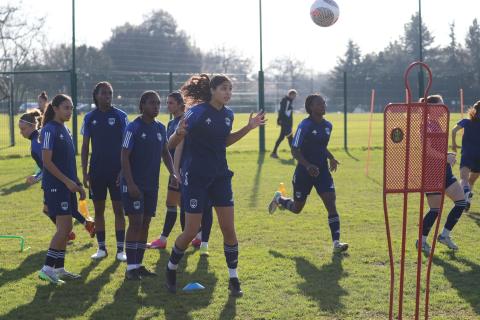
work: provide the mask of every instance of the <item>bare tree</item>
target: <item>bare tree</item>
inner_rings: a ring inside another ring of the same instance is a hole
[[[19,7],[8,5],[0,5],[0,54],[2,57],[12,59],[13,63],[13,70],[26,64],[31,60],[35,60],[37,53],[35,43],[41,40],[43,27],[45,22],[45,18],[39,18],[32,22],[28,21],[26,17],[22,13]],[[2,77],[0,80],[0,99],[3,100],[9,97],[7,80]],[[1,71],[5,70],[6,63],[0,64]]]
[[[288,83],[288,86],[292,88],[296,86],[298,81],[305,73],[305,66],[304,62],[294,58],[285,56],[274,59],[267,68],[267,73],[271,74],[277,82],[281,82]]]
[[[244,57],[241,53],[232,48],[228,48],[224,45],[217,48],[203,55],[202,70],[209,72],[217,73],[244,74],[250,74],[252,67],[252,61],[249,57]]]

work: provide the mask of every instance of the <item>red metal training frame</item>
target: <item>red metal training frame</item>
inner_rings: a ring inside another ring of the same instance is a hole
[[[403,319],[406,236],[407,225],[408,195],[412,193],[420,193],[420,207],[418,221],[418,236],[419,242],[417,254],[416,295],[415,318],[419,320],[422,260],[422,250],[421,245],[425,192],[441,192],[441,199],[440,212],[438,216],[430,255],[428,259],[425,290],[425,319],[428,319],[429,290],[431,266],[442,213],[445,194],[445,180],[448,145],[448,135],[449,113],[448,108],[441,104],[427,104],[427,98],[432,82],[432,74],[430,68],[424,62],[414,62],[407,69],[404,76],[406,90],[406,103],[392,103],[386,106],[384,112],[384,189],[383,198],[390,267],[390,296],[389,319],[393,319],[395,274],[391,232],[388,213],[387,194],[403,194],[403,211],[402,224],[399,291],[398,298],[398,319]],[[412,102],[410,86],[408,80],[409,73],[416,65],[427,69],[429,80],[422,102]]]

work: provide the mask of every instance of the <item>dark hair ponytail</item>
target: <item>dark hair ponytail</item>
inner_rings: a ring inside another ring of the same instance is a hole
[[[102,82],[97,83],[92,93],[93,97],[94,104],[98,107],[97,100],[96,101],[96,96],[99,92],[102,87],[106,87],[111,89],[113,93],[113,88],[111,84],[110,83],[106,81],[102,81]]]
[[[222,74],[216,75],[211,78],[206,74],[193,75],[181,88],[181,93],[185,100],[185,102],[188,106],[192,106],[199,103],[208,102],[212,99],[211,89],[215,89],[220,85],[225,82],[232,82],[227,76]]]
[[[472,121],[480,121],[480,100],[479,100],[470,108],[469,108],[468,112],[469,116]]]
[[[324,102],[325,100],[322,95],[318,94],[312,94],[308,96],[307,97],[305,101],[305,109],[307,113],[311,115],[311,106],[316,98],[321,98]]]
[[[46,124],[54,119],[55,113],[54,107],[59,107],[61,103],[65,101],[66,100],[70,100],[72,99],[68,96],[64,94],[57,94],[53,99],[48,105],[43,116],[42,128],[43,126],[44,128]]]
[[[36,128],[34,129],[38,129],[42,119],[42,115],[40,111],[41,110],[35,109],[31,111],[23,114],[20,118],[19,121],[32,125]]]

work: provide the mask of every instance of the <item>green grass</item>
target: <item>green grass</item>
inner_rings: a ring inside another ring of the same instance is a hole
[[[235,196],[236,224],[240,247],[239,272],[245,296],[237,300],[229,298],[227,292],[228,274],[226,270],[221,234],[218,225],[214,223],[210,244],[211,257],[201,260],[199,254],[190,248],[179,268],[179,287],[196,280],[206,286],[206,290],[192,294],[179,293],[175,296],[167,294],[163,287],[163,274],[168,258],[167,251],[146,251],[145,264],[161,275],[156,279],[134,283],[123,282],[125,266],[114,262],[113,255],[98,263],[93,263],[89,257],[97,247],[79,225],[75,226],[77,240],[68,249],[66,266],[71,270],[82,274],[83,279],[57,288],[38,280],[36,274],[43,263],[46,249],[54,229],[49,220],[41,213],[42,193],[38,185],[28,188],[23,185],[24,177],[33,171],[33,161],[27,157],[9,158],[12,154],[26,154],[21,146],[1,149],[0,174],[0,234],[14,234],[23,235],[31,249],[23,253],[18,252],[18,244],[12,240],[0,240],[0,318],[11,319],[252,319],[386,319],[388,314],[389,271],[382,201],[382,151],[377,147],[373,152],[369,179],[364,174],[368,128],[368,115],[349,115],[349,137],[350,155],[343,151],[343,118],[335,113],[327,116],[335,124],[330,147],[342,164],[334,176],[337,192],[337,206],[341,217],[342,239],[350,243],[349,255],[332,257],[330,235],[325,208],[314,192],[300,216],[281,212],[270,217],[265,209],[279,183],[284,181],[290,194],[294,165],[284,143],[280,161],[258,155],[258,133],[254,132],[229,150],[228,157],[230,166],[235,173],[233,184]],[[453,234],[461,250],[456,255],[450,254],[444,246],[438,246],[432,272],[430,314],[432,319],[480,319],[480,257],[478,253],[478,235],[480,224],[480,203],[474,200],[470,214],[463,215]],[[413,195],[410,200],[406,272],[405,318],[412,318],[414,305],[416,258],[414,244],[419,199]],[[163,225],[166,175],[163,166],[157,216],[151,223],[150,238],[159,234]],[[401,198],[393,196],[390,200],[392,231],[398,259],[399,246]],[[373,146],[382,147],[382,116],[375,114]],[[267,149],[271,149],[278,131],[273,115],[266,130]],[[113,214],[107,207],[107,244],[114,253]],[[239,128],[246,120],[246,115],[238,115],[235,124]],[[169,248],[180,229],[177,225],[169,240]],[[296,115],[296,124],[302,116]],[[452,205],[448,200],[447,209]],[[458,174],[458,166],[453,170]]]

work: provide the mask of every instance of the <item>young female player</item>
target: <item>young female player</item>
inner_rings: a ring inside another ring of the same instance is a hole
[[[180,206],[180,218],[182,231],[184,230],[185,222],[185,213],[181,203],[180,185],[176,179],[170,179],[168,188],[167,199],[167,211],[163,230],[161,236],[150,244],[150,248],[155,249],[165,249],[167,244],[167,239],[176,221],[177,213],[177,206]],[[184,113],[185,105],[183,98],[180,92],[173,92],[168,95],[167,100],[167,108],[174,118],[167,124],[167,135],[168,139],[171,137]],[[200,254],[208,257],[208,242],[213,220],[213,213],[212,206],[208,204],[205,210],[204,216],[202,218],[202,229],[192,241],[192,245],[196,247],[200,247]],[[183,150],[183,144],[169,150],[173,160],[175,157],[176,152],[179,165]],[[176,172],[180,171],[178,166]]]
[[[57,229],[51,241],[47,254],[45,264],[38,274],[40,278],[55,284],[63,283],[63,279],[78,279],[80,275],[68,272],[64,267],[65,253],[68,236],[72,229],[72,213],[77,212],[77,199],[75,193],[80,193],[80,199],[85,199],[85,192],[77,177],[74,145],[70,133],[64,124],[72,115],[73,106],[70,97],[61,94],[56,96],[48,106],[44,114],[43,127],[41,133],[43,172],[42,185],[49,215],[55,218]]]
[[[126,235],[127,270],[124,277],[128,280],[139,280],[143,277],[155,276],[156,274],[146,269],[142,264],[151,218],[155,216],[158,196],[160,163],[162,158],[170,174],[174,177],[174,170],[171,156],[166,146],[166,131],[164,126],[154,118],[158,115],[160,104],[160,97],[155,91],[147,91],[142,94],[139,105],[141,115],[128,125],[125,131],[121,154],[122,176],[121,188],[122,200],[129,223]]]
[[[117,247],[116,259],[120,261],[126,261],[126,256],[124,252],[125,226],[125,220],[118,181],[121,167],[120,162],[120,156],[123,133],[128,122],[127,114],[112,105],[113,88],[109,82],[99,82],[93,91],[93,98],[96,108],[85,115],[82,129],[83,141],[81,153],[84,186],[89,188],[90,197],[93,201],[95,211],[96,233],[98,245],[98,251],[91,256],[92,259],[101,259],[107,256],[105,224],[105,205],[108,189],[115,217],[115,228]],[[92,152],[90,162],[88,161],[90,140],[92,144]]]
[[[438,237],[438,241],[453,250],[458,250],[458,246],[451,240],[450,233],[460,218],[465,208],[466,204],[462,189],[452,172],[452,166],[455,162],[455,154],[449,153],[447,157],[446,180],[446,185],[445,194],[454,201],[454,206],[451,210],[448,216],[441,234]],[[441,193],[426,193],[429,210],[423,219],[422,236],[422,249],[426,255],[430,255],[431,248],[427,241],[428,235],[438,216],[441,203]],[[437,118],[428,119],[428,130],[432,132],[438,131],[439,126]],[[427,98],[427,102],[433,104],[443,104],[443,98],[439,95],[432,95]],[[427,151],[429,155],[434,157],[437,152],[434,146],[427,145]],[[418,239],[415,245],[418,246]],[[442,153],[438,156],[444,156]],[[423,97],[420,101],[422,103]]]
[[[466,211],[470,210],[473,186],[480,174],[480,99],[469,110],[469,119],[463,119],[459,121],[452,131],[452,143],[453,151],[456,152],[458,148],[456,141],[456,135],[459,130],[464,129],[464,132],[462,140],[460,169],[461,182],[467,203],[465,210]]]
[[[330,171],[336,171],[337,167],[339,163],[327,149],[332,129],[332,124],[324,118],[326,107],[325,99],[320,94],[314,94],[307,97],[305,103],[305,108],[309,116],[300,123],[293,140],[292,147],[292,152],[298,163],[293,178],[294,199],[282,197],[280,192],[276,192],[269,206],[269,213],[272,214],[279,205],[283,208],[297,214],[301,212],[313,186],[322,200],[328,212],[328,221],[331,232],[334,252],[342,252],[348,250],[348,244],[340,242],[340,219],[336,207],[336,194],[333,180]]]
[[[35,174],[27,177],[26,182],[28,185],[32,185],[38,182],[42,179],[43,173],[42,150],[42,145],[39,140],[39,127],[42,116],[40,110],[34,110],[24,114],[20,117],[18,125],[22,136],[31,141],[31,156],[40,170]],[[82,224],[90,235],[92,237],[94,236],[95,228],[94,222],[86,220],[78,211],[73,211],[72,215],[76,220]],[[55,216],[49,216],[47,206],[44,200],[43,211],[51,220],[56,225]],[[68,240],[70,241],[75,239],[75,234],[72,230],[69,235]]]
[[[186,211],[186,217],[185,230],[176,240],[172,250],[166,271],[166,287],[172,293],[176,292],[176,270],[187,246],[197,233],[201,224],[204,209],[207,201],[211,201],[216,210],[220,227],[224,238],[224,250],[230,277],[229,289],[232,296],[239,296],[243,295],[237,273],[238,255],[238,244],[234,224],[234,210],[233,195],[231,183],[233,172],[229,170],[226,157],[226,147],[235,143],[245,136],[250,131],[265,123],[264,114],[260,113],[253,117],[252,113],[247,125],[235,133],[231,132],[234,115],[232,111],[225,106],[231,99],[232,91],[232,84],[229,78],[223,75],[216,75],[211,79],[205,74],[192,76],[182,88],[185,98],[206,102],[192,107],[185,115],[184,120],[180,121],[177,129],[170,139],[169,146],[173,147],[185,139],[182,166],[182,203]]]

